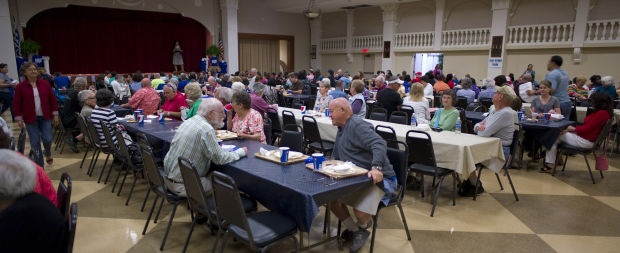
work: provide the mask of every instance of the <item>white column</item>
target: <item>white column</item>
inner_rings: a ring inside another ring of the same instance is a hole
[[[581,62],[581,49],[583,46],[586,36],[586,32],[587,24],[590,8],[590,0],[578,0],[575,19],[575,24],[573,36],[573,45],[574,51],[573,56],[573,60],[576,64]]]
[[[441,49],[442,37],[444,13],[445,9],[445,0],[436,0],[435,2],[436,6],[435,11],[435,28],[434,32],[433,49],[435,51],[440,51]]]
[[[0,0],[0,34],[4,35],[0,37],[0,62],[7,63],[9,70],[8,75],[12,78],[18,80],[18,72],[16,62],[13,39],[13,30],[11,24],[11,18],[9,10],[9,5],[8,0]]]
[[[394,61],[394,36],[396,31],[397,23],[397,15],[398,3],[388,3],[380,6],[383,11],[383,41],[390,41],[390,53],[389,58],[384,58],[382,54],[382,70],[392,70]]]
[[[352,51],[353,35],[355,27],[354,26],[354,10],[352,9],[347,9],[346,11],[345,9],[346,15],[346,31],[345,50],[347,57],[347,61],[349,64],[353,62]]]
[[[503,61],[506,59],[505,54],[505,37],[507,29],[508,16],[510,0],[492,0],[492,15],[491,38],[491,44],[492,42],[493,36],[502,36],[501,53],[501,57],[491,57],[491,53],[492,49],[489,50],[489,61],[487,64],[487,78],[494,78],[495,76],[503,74],[506,63]],[[491,65],[491,61],[498,63],[495,67]]]
[[[228,68],[228,73],[234,73],[239,70],[239,62],[238,39],[238,33],[237,16],[238,4],[239,0],[220,0],[220,6],[222,10],[222,34],[225,52],[225,58],[227,62]]]
[[[317,69],[322,69],[321,52],[320,47],[320,43],[322,32],[322,20],[320,15],[319,17],[314,19],[310,21],[311,33],[311,45],[315,47],[316,49],[316,56],[315,54],[316,59],[312,59],[313,56],[311,56],[311,61],[310,63],[312,68]]]

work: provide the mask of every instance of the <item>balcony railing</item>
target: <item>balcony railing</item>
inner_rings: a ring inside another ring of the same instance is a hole
[[[600,20],[598,21],[587,21],[585,43],[595,43],[616,42],[620,42],[620,20]]]
[[[430,49],[433,47],[434,39],[434,32],[418,32],[416,33],[400,33],[395,35],[393,46],[396,49],[415,50],[426,49]]]
[[[574,23],[558,23],[554,24],[529,25],[521,26],[512,26],[508,27],[506,43],[507,46],[536,46],[562,44],[569,44],[573,42]]]
[[[321,39],[320,43],[320,47],[321,51],[335,51],[344,50],[346,46],[346,39],[343,37],[339,38],[337,38]]]
[[[490,28],[480,28],[476,29],[451,30],[442,32],[442,39],[441,48],[457,48],[462,47],[466,48],[477,47],[482,47],[487,48],[490,43]]]
[[[353,37],[352,40],[352,48],[355,49],[379,49],[383,48],[383,36],[381,35],[372,35],[368,36],[361,36]]]

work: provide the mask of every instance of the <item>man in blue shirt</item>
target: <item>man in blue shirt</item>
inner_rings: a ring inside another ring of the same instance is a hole
[[[333,97],[333,99],[339,98],[340,97],[344,98],[348,100],[348,98],[347,94],[343,92],[344,84],[343,79],[345,79],[346,78],[341,78],[341,80],[336,80],[335,89],[328,94]]]
[[[141,80],[143,79],[141,74],[137,73],[134,73],[132,77],[133,82],[130,86],[131,93],[134,94],[140,89],[142,88]]]
[[[563,58],[555,54],[550,60],[547,66],[547,68],[550,72],[546,75],[545,80],[551,81],[553,92],[553,96],[559,100],[561,112],[565,118],[569,118],[571,111],[572,103],[568,95],[569,76],[565,71],[561,69],[563,62]]]
[[[70,84],[70,79],[66,76],[62,76],[62,73],[60,72],[55,72],[54,76],[56,76],[53,79],[55,84],[59,90],[60,89],[63,90],[69,88]]]

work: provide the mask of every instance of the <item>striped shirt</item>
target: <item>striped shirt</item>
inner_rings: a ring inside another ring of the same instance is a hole
[[[237,160],[245,155],[244,149],[240,149],[230,152],[223,151],[217,142],[215,130],[213,128],[203,116],[197,115],[182,123],[179,127],[173,139],[169,150],[164,159],[164,168],[166,177],[175,182],[179,183],[184,182],[178,164],[178,157],[182,156],[192,161],[195,166],[200,177],[205,177],[210,167],[210,163],[221,164],[229,163]]]
[[[110,130],[117,127],[117,120],[116,115],[114,111],[108,108],[103,108],[97,107],[92,110],[90,118],[97,133],[100,143],[103,143],[103,148],[107,148],[108,146],[105,139],[105,136],[102,129],[102,123],[108,124]],[[115,145],[117,142],[115,135],[111,133],[113,142],[114,141]]]

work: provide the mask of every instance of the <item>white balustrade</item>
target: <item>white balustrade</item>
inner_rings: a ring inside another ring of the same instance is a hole
[[[346,47],[346,40],[343,36],[342,38],[335,38],[323,39],[320,41],[320,45],[321,51],[333,51],[344,50]]]
[[[589,43],[620,42],[620,20],[607,20],[589,21],[587,22],[586,31],[585,42]]]
[[[416,33],[402,33],[396,34],[394,39],[393,46],[396,49],[414,49],[412,50],[421,49],[429,49],[433,47],[434,37],[434,32],[418,32]]]
[[[442,31],[442,39],[441,46],[442,48],[475,47],[488,47],[490,44],[490,28],[480,28],[476,29],[470,29],[454,30]]]
[[[381,35],[371,35],[369,36],[357,36],[352,38],[352,48],[355,49],[382,49],[383,47],[383,36]]]
[[[560,44],[569,44],[573,42],[574,23],[569,23],[544,24],[536,25],[514,26],[509,26],[506,40],[506,45],[519,46],[547,45]]]

